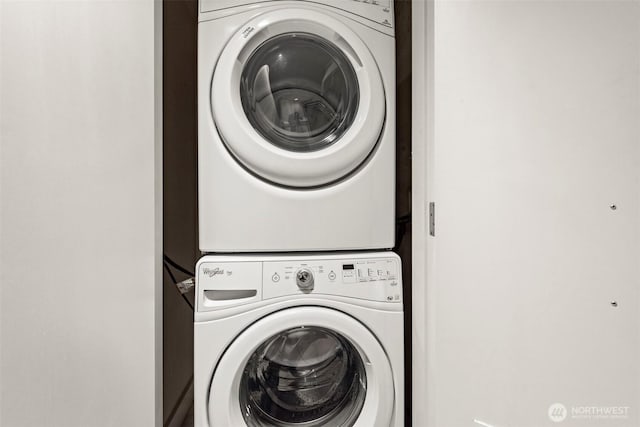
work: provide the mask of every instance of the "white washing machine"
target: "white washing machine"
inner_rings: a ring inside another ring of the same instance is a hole
[[[399,427],[404,425],[403,360],[403,309],[400,259],[392,252],[355,254],[282,256],[206,256],[197,263],[195,322],[194,327],[194,390],[195,427],[232,427],[253,426],[288,427]]]
[[[202,252],[276,252],[390,248],[394,246],[395,184],[395,47],[392,0],[325,0],[313,1],[201,0],[199,4],[198,47],[199,243]]]

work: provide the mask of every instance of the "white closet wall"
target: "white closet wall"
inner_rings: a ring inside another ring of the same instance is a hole
[[[161,4],[150,0],[130,1],[82,1],[0,2],[0,427],[95,427],[144,427],[162,424],[161,217]]]
[[[414,3],[414,245],[413,312],[414,426],[454,427],[635,426],[640,423],[640,1],[419,1]],[[426,208],[429,201],[435,202],[435,236],[428,236]]]

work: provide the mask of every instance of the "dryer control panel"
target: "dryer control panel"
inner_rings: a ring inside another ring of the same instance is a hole
[[[267,7],[272,6],[278,6],[284,9],[290,8],[299,5],[305,5],[313,7],[321,7],[329,11],[345,12],[362,22],[370,25],[372,24],[380,28],[386,33],[392,36],[394,35],[394,0],[307,0],[303,1],[299,0],[289,1],[280,6],[277,2],[271,2],[274,0],[199,0],[200,20],[206,20],[211,19],[207,14],[216,13],[223,16],[251,9],[261,6]]]
[[[206,311],[225,308],[270,299],[287,296],[324,296],[347,297],[392,304],[402,302],[401,265],[399,257],[393,252],[343,255],[329,255],[317,256],[307,255],[277,256],[271,255],[205,256],[197,264],[196,290],[197,310]]]

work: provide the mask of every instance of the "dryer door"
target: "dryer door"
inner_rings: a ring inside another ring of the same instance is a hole
[[[215,68],[211,89],[211,100],[213,119],[227,148],[240,163],[262,179],[285,186],[298,187],[320,186],[339,180],[354,171],[373,151],[381,133],[385,116],[385,95],[379,70],[370,52],[354,31],[337,19],[312,9],[281,9],[259,15],[242,27],[226,45]]]
[[[297,307],[277,312],[260,320],[241,333],[229,346],[214,371],[209,393],[208,414],[210,427],[244,426],[259,427],[324,426],[365,427],[390,426],[395,396],[390,364],[382,347],[368,329],[351,317],[333,309],[314,307]]]

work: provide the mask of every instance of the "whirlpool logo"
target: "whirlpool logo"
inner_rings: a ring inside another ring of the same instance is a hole
[[[233,274],[231,270],[226,270],[217,267],[215,268],[210,268],[206,267],[202,269],[204,276],[211,277],[226,275],[229,276]]]

